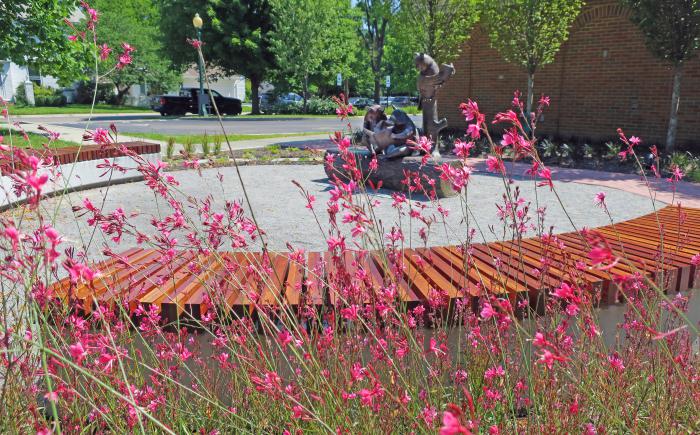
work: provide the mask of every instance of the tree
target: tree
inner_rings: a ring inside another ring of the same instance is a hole
[[[400,9],[396,22],[401,24],[393,26],[392,34],[404,33],[417,43],[413,50],[408,52],[411,56],[415,52],[422,52],[428,54],[440,63],[448,63],[453,61],[459,54],[464,41],[469,37],[470,31],[478,16],[476,0],[401,0]]]
[[[350,67],[354,51],[348,48],[357,38],[353,31],[352,11],[349,0],[272,0],[273,14],[272,50],[277,59],[276,80],[285,84],[302,88],[304,110],[306,113],[310,82],[315,77],[322,80],[335,80],[336,74],[340,73],[347,77],[353,73]]]
[[[700,44],[700,0],[625,0],[632,12],[631,17],[633,22],[637,24],[645,36],[646,45],[653,54],[671,64],[673,71],[673,81],[669,122],[667,130],[666,151],[672,152],[675,146],[681,85],[684,64],[693,57]]]
[[[151,91],[158,93],[166,91],[178,84],[181,79],[180,71],[174,70],[169,62],[164,58],[159,25],[161,17],[159,8],[150,0],[121,0],[117,2],[110,0],[93,0],[90,5],[99,12],[99,19],[97,27],[99,45],[104,44],[113,49],[110,59],[113,66],[117,61],[117,57],[121,51],[120,45],[124,42],[136,48],[132,55],[133,60],[131,64],[110,73],[107,77],[114,85],[117,91],[115,99],[115,104],[122,104],[125,97],[134,84],[147,84]]]
[[[165,39],[164,44],[166,51],[174,65],[185,68],[196,62],[196,52],[185,42],[189,38],[195,38],[196,32],[192,25],[192,17],[199,12],[205,22],[202,31],[203,47],[203,54],[209,65],[214,67],[217,74],[242,74],[251,80],[252,102],[252,113],[259,113],[259,87],[275,66],[275,59],[271,49],[272,15],[269,0],[157,0],[161,9],[161,29]]]
[[[533,100],[534,77],[538,68],[552,62],[562,43],[568,38],[569,28],[579,13],[583,2],[579,0],[495,0],[483,2],[483,17],[487,26],[492,46],[498,50],[505,60],[525,68],[528,75],[526,113],[531,113]]]
[[[363,19],[359,30],[366,49],[369,55],[374,84],[374,99],[376,103],[380,103],[381,93],[381,87],[383,68],[384,52],[389,22],[398,10],[398,4],[397,0],[358,0],[357,6],[362,13]]]
[[[16,63],[23,65],[30,63],[40,68],[43,74],[50,74],[61,79],[65,79],[80,72],[82,56],[77,54],[80,48],[67,39],[69,29],[64,22],[76,9],[77,0],[12,0],[8,1],[0,1],[0,53],[0,59],[9,59]]]

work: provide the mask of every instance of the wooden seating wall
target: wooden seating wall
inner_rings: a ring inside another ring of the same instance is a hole
[[[465,270],[465,255],[454,246],[402,250],[404,269],[395,283],[399,298],[410,304],[429,300],[436,288],[449,298],[465,297],[478,298],[486,292],[494,292],[510,297],[521,294],[536,296],[572,279],[567,273],[579,260],[588,266],[580,271],[586,282],[601,290],[611,303],[617,301],[616,286],[612,283],[613,275],[625,276],[640,272],[654,279],[662,269],[670,290],[681,291],[700,285],[700,272],[690,261],[700,251],[700,209],[682,208],[687,220],[680,224],[678,208],[669,206],[653,214],[594,229],[606,238],[614,253],[624,259],[608,270],[593,268],[588,257],[589,248],[581,235],[574,232],[556,235],[566,245],[561,249],[536,238],[513,241],[474,244],[469,259],[471,266]],[[140,304],[144,306],[157,305],[169,321],[184,315],[198,319],[209,310],[251,312],[261,307],[281,304],[294,308],[300,305],[343,305],[347,299],[328,286],[340,272],[361,277],[367,287],[376,291],[397,279],[394,273],[387,272],[379,253],[371,252],[363,256],[348,250],[343,257],[344,267],[339,268],[329,252],[311,252],[305,258],[305,266],[283,253],[271,253],[268,257],[252,252],[220,252],[204,255],[182,250],[171,262],[163,262],[157,250],[134,248],[123,253],[120,260],[112,258],[95,266],[102,274],[90,283],[72,285],[67,278],[53,286],[59,297],[78,300],[83,310],[88,313],[98,304],[123,304],[132,312]],[[544,257],[552,260],[542,275],[538,274]],[[356,303],[370,303],[371,294]],[[496,256],[500,261],[498,268],[493,263]],[[665,231],[659,232],[659,222]]]

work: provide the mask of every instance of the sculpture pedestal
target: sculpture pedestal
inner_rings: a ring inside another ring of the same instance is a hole
[[[451,197],[457,194],[449,182],[440,179],[440,166],[446,163],[456,167],[461,167],[462,163],[457,159],[441,157],[437,158],[432,158],[421,168],[421,156],[400,158],[393,160],[378,160],[378,169],[372,172],[369,167],[372,157],[371,153],[367,150],[361,149],[350,150],[355,156],[357,164],[364,178],[371,181],[376,186],[381,182],[382,188],[405,192],[409,189],[403,182],[406,170],[420,175],[423,185],[429,193],[431,188],[427,180],[433,180],[436,194],[438,198]],[[345,163],[337,149],[329,149],[325,153],[335,155],[332,169],[326,162],[324,169],[329,178],[336,176],[342,181],[348,181],[347,173],[343,167]]]

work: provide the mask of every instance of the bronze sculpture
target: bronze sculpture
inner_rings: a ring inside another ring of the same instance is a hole
[[[403,111],[395,108],[392,115],[387,119],[382,107],[378,105],[374,105],[369,108],[364,119],[362,143],[369,149],[372,154],[380,154],[382,158],[390,159],[407,156],[412,154],[412,150],[408,142],[417,140],[417,130],[415,125],[407,114]]]
[[[409,142],[416,142],[418,138],[418,132],[415,125],[410,118],[404,111],[395,108],[388,120],[381,105],[373,105],[368,109],[364,118],[362,139],[361,143],[373,154],[380,154],[382,158],[390,159],[412,155],[413,149]],[[455,72],[453,65],[444,64],[440,67],[429,55],[422,53],[417,53],[415,57],[415,64],[419,72],[417,85],[420,96],[419,106],[423,111],[423,134],[436,144],[441,130],[447,126],[446,118],[438,119],[436,92]],[[437,146],[433,145],[432,154],[438,156]]]
[[[444,64],[439,67],[437,63],[429,55],[422,53],[416,53],[415,60],[416,67],[419,71],[419,75],[417,84],[420,96],[419,105],[423,112],[423,135],[428,137],[434,144],[434,154],[437,153],[437,142],[440,131],[447,126],[447,120],[444,118],[438,120],[437,109],[437,101],[435,97],[437,90],[456,72],[452,64]]]

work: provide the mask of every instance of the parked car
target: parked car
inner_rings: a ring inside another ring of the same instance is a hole
[[[182,88],[177,96],[169,95],[163,95],[154,97],[151,103],[151,108],[155,111],[160,112],[161,116],[176,115],[184,115],[188,113],[198,113],[199,109],[198,100],[199,88]],[[210,90],[219,112],[223,115],[239,115],[242,111],[242,107],[241,100],[234,98],[224,97],[215,90]],[[214,107],[210,102],[207,106],[208,113],[212,113]],[[209,90],[205,90],[205,94],[209,95]]]
[[[287,105],[294,104],[301,104],[303,100],[302,96],[298,94],[289,92],[291,93],[281,94],[275,98],[272,93],[265,93],[260,95],[260,107],[263,112],[268,112],[272,111],[275,106]]]
[[[409,106],[415,104],[411,101],[411,97],[407,96],[396,96],[394,97],[389,97],[389,104],[394,106],[397,107],[402,107]]]
[[[374,102],[372,99],[363,97],[351,97],[353,98],[349,98],[348,102],[355,108],[360,109],[364,109],[374,104]]]

